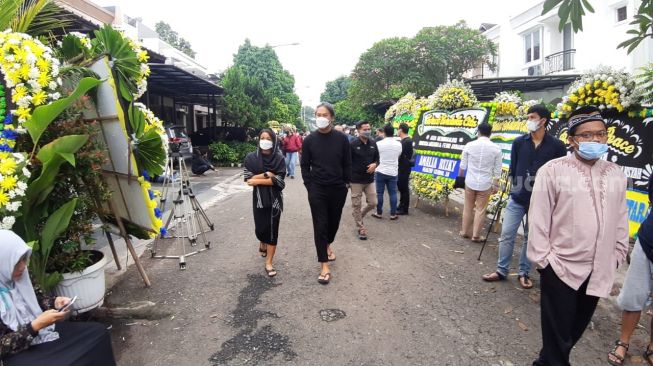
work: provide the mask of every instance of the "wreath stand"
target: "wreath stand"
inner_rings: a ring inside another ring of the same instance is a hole
[[[443,206],[445,210],[445,217],[449,217],[449,204],[450,200],[448,196],[447,196],[442,203]],[[419,195],[414,195],[418,198],[415,201],[415,205],[414,203],[413,208],[418,208],[419,202],[420,204],[420,199]]]

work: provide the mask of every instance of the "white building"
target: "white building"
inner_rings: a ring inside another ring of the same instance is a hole
[[[473,70],[468,76],[472,79],[492,80],[497,78],[505,80],[503,90],[512,89],[524,90],[527,97],[536,99],[541,98],[548,102],[561,96],[574,76],[601,65],[605,65],[635,73],[640,68],[653,61],[653,40],[649,37],[628,55],[626,49],[616,47],[622,42],[633,37],[625,32],[633,28],[629,24],[638,10],[641,0],[594,0],[590,2],[596,12],[583,16],[583,31],[574,34],[569,23],[559,31],[559,18],[557,8],[542,16],[544,1],[527,2],[528,8],[520,9],[513,16],[507,15],[500,24],[481,29],[484,35],[497,44],[498,54],[495,60],[497,64],[496,70],[491,71],[486,67]],[[519,88],[517,84],[539,84],[538,90]],[[472,80],[474,89],[493,84],[483,83],[479,80]]]
[[[140,100],[167,124],[184,125],[190,134],[204,129],[222,125],[217,104],[217,96],[222,94],[222,89],[210,80],[210,75],[205,67],[192,58],[160,39],[156,31],[143,24],[140,18],[130,17],[124,14],[119,6],[101,7],[88,0],[56,0],[56,5],[75,16],[70,29],[87,33],[105,24],[109,24],[116,29],[123,31],[126,35],[138,41],[147,49],[150,56],[149,64],[151,72],[148,82],[148,91]]]

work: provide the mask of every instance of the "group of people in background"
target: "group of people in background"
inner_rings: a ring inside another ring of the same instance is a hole
[[[318,283],[328,284],[332,276],[329,267],[329,262],[335,261],[336,257],[332,247],[339,228],[343,208],[349,191],[351,190],[352,210],[359,240],[366,240],[369,236],[364,224],[364,217],[372,211],[375,218],[382,219],[384,194],[387,188],[390,199],[390,219],[395,220],[401,215],[408,214],[410,195],[408,183],[413,160],[412,140],[408,137],[409,129],[405,123],[399,126],[399,139],[394,139],[394,128],[390,125],[385,126],[383,139],[378,141],[373,137],[370,122],[361,121],[356,124],[356,137],[341,126],[334,125],[335,115],[333,106],[324,102],[316,108],[316,130],[304,139],[290,129],[280,141],[272,130],[264,129],[259,133],[259,148],[245,158],[245,181],[253,188],[253,209],[256,235],[259,241],[259,253],[266,258],[265,270],[270,278],[278,274],[273,265],[273,260],[278,238],[279,221],[283,207],[283,193],[285,176],[294,178],[296,161],[299,154],[303,182],[308,192],[308,199],[311,210],[315,243],[318,261],[321,265]],[[362,207],[362,196],[365,195],[366,207]],[[401,197],[396,197],[399,190]]]
[[[506,185],[510,184],[509,197],[504,209],[496,270],[481,277],[485,282],[507,281],[518,230],[522,227],[524,239],[519,258],[518,282],[525,290],[533,287],[530,272],[532,263],[540,274],[542,346],[539,356],[532,365],[569,365],[570,353],[591,320],[599,299],[609,296],[617,269],[625,260],[629,250],[629,236],[626,198],[627,178],[619,166],[602,158],[608,150],[606,122],[597,108],[586,106],[571,113],[568,122],[568,146],[545,131],[552,115],[544,105],[535,105],[528,110],[527,133],[517,138],[512,144]],[[390,199],[390,220],[396,220],[400,214],[408,214],[410,193],[408,183],[413,161],[413,146],[407,124],[400,124],[397,139],[393,126],[388,124],[373,134],[372,126],[366,121],[357,122],[355,137],[335,129],[333,123],[335,116],[333,106],[324,102],[316,108],[316,129],[301,144],[301,171],[311,210],[317,258],[321,266],[318,283],[328,284],[332,275],[328,263],[337,260],[333,249],[347,195],[351,189],[352,211],[360,240],[369,237],[363,221],[367,214],[382,220],[385,189]],[[261,244],[259,250],[267,256],[265,271],[271,276],[277,275],[272,265],[283,201],[284,178],[291,170],[292,157],[283,159],[273,131],[262,130],[259,149],[246,158],[245,179],[254,189],[253,198],[256,234]],[[460,235],[475,242],[487,240],[481,235],[490,195],[504,191],[500,188],[503,155],[500,147],[491,141],[492,126],[482,122],[477,129],[478,138],[464,147],[459,174],[465,177],[465,200]],[[653,290],[653,219],[649,214],[639,231],[627,277],[618,301],[624,311],[621,336],[607,358],[612,365],[622,365],[632,333]],[[648,346],[643,357],[653,365],[653,351]],[[649,197],[653,200],[653,183],[649,183]]]

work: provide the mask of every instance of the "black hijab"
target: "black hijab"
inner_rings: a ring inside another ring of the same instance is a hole
[[[271,172],[276,176],[273,180],[273,186],[255,186],[253,192],[253,203],[256,208],[270,208],[283,210],[283,197],[282,199],[283,182],[286,172],[286,167],[285,160],[280,151],[276,135],[271,129],[262,129],[259,134],[259,143],[260,137],[264,132],[269,134],[272,139],[273,145],[271,154],[263,154],[259,144],[256,152],[249,153],[245,159],[245,168],[250,174],[255,175]]]
[[[285,160],[280,151],[276,134],[270,129],[261,129],[258,136],[260,142],[260,137],[263,133],[267,133],[272,138],[273,146],[271,154],[263,154],[259,144],[256,152],[253,152],[247,155],[245,159],[245,168],[253,174],[261,174],[267,172],[271,172],[276,175],[285,174],[286,170]]]

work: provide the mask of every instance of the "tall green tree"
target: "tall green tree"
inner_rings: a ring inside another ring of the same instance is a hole
[[[196,53],[192,48],[192,47],[191,43],[187,40],[185,38],[181,37],[178,42],[178,48],[179,50],[193,58],[195,57]]]
[[[490,58],[496,54],[496,45],[477,30],[469,28],[463,20],[451,26],[425,27],[413,38],[389,38],[378,42],[360,56],[359,60],[351,75],[353,81],[349,89],[349,97],[356,103],[367,105],[382,101],[396,100],[410,91],[422,96],[430,95],[443,82],[461,77],[463,73],[480,65],[486,64],[494,68]]]
[[[301,103],[299,98],[294,91],[294,86],[295,82],[294,78],[288,71],[284,69],[273,48],[269,46],[259,47],[252,45],[250,41],[246,40],[239,48],[238,52],[234,56],[234,66],[238,66],[248,77],[252,77],[259,81],[264,91],[266,102],[264,108],[264,118],[273,119],[283,123],[290,123],[295,124],[300,116]],[[284,105],[286,108],[281,108],[280,104]],[[268,110],[269,106],[273,106],[273,108]],[[273,102],[276,98],[277,102]]]
[[[321,101],[326,102],[333,104],[345,99],[348,97],[348,89],[351,84],[351,79],[347,76],[342,76],[326,83],[325,91],[321,94],[320,99]]]
[[[417,58],[416,63],[420,74],[427,84],[423,86],[433,90],[440,84],[446,81],[461,78],[465,72],[481,65],[489,65],[492,70],[495,66],[490,59],[496,54],[496,45],[476,29],[469,28],[465,21],[460,21],[452,26],[446,26],[426,27],[419,31],[413,40]]]
[[[376,110],[371,105],[363,106],[353,102],[349,99],[345,99],[338,102],[334,105],[337,123],[345,123],[351,125],[363,120],[369,122],[373,126],[380,126],[383,122],[383,115]]]
[[[336,119],[338,123],[354,124],[361,120],[366,120],[373,124],[381,123],[383,117],[370,106],[364,106],[360,103],[352,101],[349,97],[350,90],[355,86],[350,77],[342,76],[326,83],[325,91],[321,95],[320,100],[333,104],[336,112]]]
[[[409,91],[409,86],[415,78],[416,65],[414,61],[416,57],[411,38],[390,38],[379,41],[361,55],[351,75],[353,82],[349,95],[354,102],[362,104],[371,104],[378,101],[398,98]]]
[[[173,30],[171,26],[167,22],[160,21],[155,24],[155,30],[161,39],[166,42],[180,51],[193,58],[195,57],[196,53],[192,48],[191,43],[185,39],[179,36],[177,32]]]
[[[221,84],[224,89],[224,95],[222,100],[223,114],[225,120],[238,126],[246,127],[261,128],[265,126],[263,107],[267,107],[265,104],[264,90],[261,84],[255,77],[247,76],[241,68],[237,66],[232,66],[225,71],[221,78]]]

